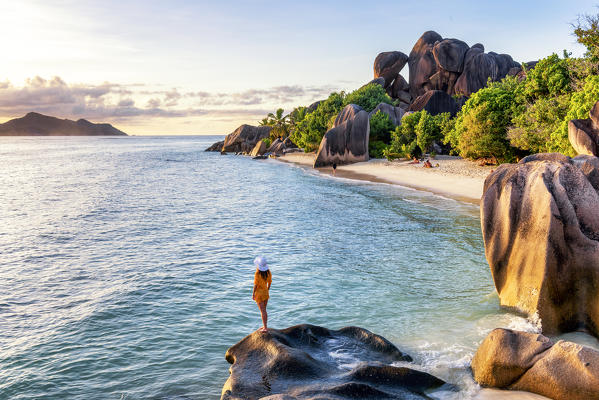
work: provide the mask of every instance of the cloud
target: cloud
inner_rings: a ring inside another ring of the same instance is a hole
[[[245,118],[258,119],[280,106],[289,109],[298,105],[307,105],[316,100],[324,98],[335,89],[331,87],[322,88],[293,85],[249,89],[232,93],[200,91],[182,91],[177,88],[166,90],[154,90],[148,85],[136,83],[127,85],[108,82],[97,84],[68,83],[58,76],[47,79],[37,76],[26,80],[23,86],[16,87],[9,81],[0,82],[0,116],[10,118],[21,116],[30,111],[34,111],[63,118],[79,119],[84,118],[96,121],[114,122],[132,121],[136,119],[200,117],[222,121]]]

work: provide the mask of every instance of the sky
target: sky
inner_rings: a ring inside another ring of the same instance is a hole
[[[567,49],[575,56],[584,54],[584,48],[575,41],[571,25],[582,14],[597,14],[599,0],[557,1],[404,1],[353,2],[349,1],[212,1],[172,0],[168,1],[0,0],[0,35],[3,47],[0,68],[0,123],[33,111],[64,118],[108,122],[130,134],[227,134],[243,123],[256,124],[269,112],[281,107],[288,112],[295,106],[308,105],[334,91],[356,89],[373,78],[373,60],[379,52],[397,50],[408,54],[422,33],[433,29],[445,38],[458,38],[469,44],[482,43],[487,51],[510,54],[518,62],[536,60]],[[401,74],[408,78],[407,65]]]

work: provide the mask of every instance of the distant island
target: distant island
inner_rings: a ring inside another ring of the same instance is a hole
[[[84,119],[80,119],[76,121],[48,116],[34,112],[30,112],[23,117],[10,120],[0,125],[0,136],[105,136],[128,136],[125,132],[117,129],[110,124],[106,123],[93,123]]]

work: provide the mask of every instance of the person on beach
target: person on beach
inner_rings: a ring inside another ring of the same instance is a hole
[[[413,161],[410,162],[410,164],[417,164],[421,161],[417,160],[419,159],[415,157],[414,156]]]
[[[433,167],[429,160],[428,159],[424,162],[423,167],[428,168],[433,168]]]
[[[332,166],[333,170],[333,174],[335,177],[336,173],[337,164],[335,163],[334,162]]]
[[[263,326],[259,331],[264,332],[268,331],[267,324],[267,313],[266,309],[269,297],[269,291],[272,281],[272,276],[266,260],[263,256],[259,256],[254,259],[254,264],[256,267],[254,278],[254,283],[252,299],[256,302],[260,310]]]

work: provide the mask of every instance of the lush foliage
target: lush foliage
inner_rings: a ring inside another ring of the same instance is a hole
[[[402,124],[393,131],[391,136],[391,144],[385,152],[385,156],[390,159],[401,157],[409,157],[407,158],[419,157],[425,152],[433,152],[432,146],[435,141],[440,142],[444,136],[453,126],[453,121],[448,113],[432,116],[426,111],[419,111],[406,116],[402,120]]]
[[[379,140],[374,140],[376,141],[370,141],[369,144],[369,154],[370,158],[384,158],[384,154],[389,145],[384,142]]]
[[[571,92],[571,79],[569,71],[567,59],[560,59],[557,54],[553,54],[545,59],[540,60],[532,70],[527,72],[527,76],[517,90],[522,93],[526,101],[532,101],[541,98],[558,96]]]
[[[463,157],[476,159],[483,158],[489,158],[497,162],[509,162],[515,158],[515,149],[511,146],[507,137],[507,131],[516,110],[516,89],[518,82],[514,77],[508,77],[501,81],[490,83],[487,87],[479,90],[469,98],[456,118],[455,125],[445,137],[445,143],[449,143]]]
[[[599,61],[599,15],[585,15],[580,17],[575,25],[574,35],[577,37],[577,41],[582,44],[587,48],[587,57],[595,61]]]
[[[395,127],[387,114],[379,110],[370,117],[370,141],[381,141],[388,144],[391,138],[391,133]]]
[[[342,91],[341,93],[333,93],[325,100],[319,104],[315,111],[306,114],[303,119],[296,124],[290,135],[292,141],[297,145],[307,151],[313,151],[317,149],[324,134],[332,125],[332,121],[344,106],[345,95]]]
[[[372,111],[378,104],[383,103],[392,104],[392,99],[387,94],[384,88],[377,84],[371,83],[360,88],[350,93],[345,97],[344,106],[350,104],[355,104],[361,107],[368,112]]]

